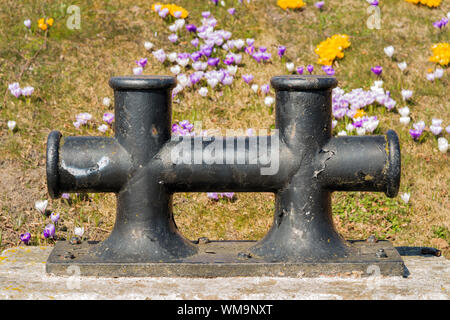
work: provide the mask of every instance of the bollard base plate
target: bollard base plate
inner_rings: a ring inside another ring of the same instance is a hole
[[[73,266],[79,266],[81,276],[113,277],[184,277],[203,278],[226,277],[261,277],[265,276],[278,277],[306,277],[329,276],[355,276],[359,277],[379,275],[388,276],[405,276],[405,267],[401,256],[389,241],[379,241],[375,243],[369,243],[365,241],[348,241],[354,252],[347,257],[334,260],[305,262],[268,262],[247,254],[249,248],[254,245],[257,241],[212,241],[205,243],[194,242],[198,247],[198,254],[173,262],[147,262],[131,263],[92,261],[86,254],[89,248],[98,243],[93,241],[85,241],[80,244],[73,245],[66,241],[61,241],[56,244],[47,261],[46,266],[47,273],[63,276],[67,276],[73,273]],[[376,255],[380,249],[384,250],[385,256]]]

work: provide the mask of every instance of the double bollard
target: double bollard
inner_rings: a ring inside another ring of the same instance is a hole
[[[336,78],[324,76],[278,76],[271,79],[271,84],[276,92],[276,129],[271,135],[238,137],[171,136],[171,90],[177,82],[173,77],[156,76],[112,77],[109,85],[114,89],[115,111],[115,137],[62,137],[59,131],[49,133],[47,148],[47,181],[50,195],[55,198],[66,192],[114,192],[117,196],[117,216],[113,231],[106,240],[97,244],[86,245],[67,262],[63,253],[76,252],[67,245],[48,259],[47,271],[56,273],[58,263],[72,263],[87,266],[85,274],[101,275],[103,271],[95,271],[95,265],[115,264],[125,266],[122,273],[116,269],[110,274],[129,275],[156,275],[147,269],[138,271],[133,265],[191,265],[191,271],[172,271],[171,275],[202,276],[200,271],[194,273],[195,265],[250,264],[264,266],[277,265],[276,272],[293,275],[287,265],[298,266],[297,274],[304,274],[305,265],[321,263],[329,266],[335,273],[345,270],[336,266],[352,262],[365,261],[369,263],[387,262],[374,254],[366,261],[364,257],[365,243],[358,246],[341,238],[333,226],[330,195],[334,191],[365,191],[384,192],[389,198],[397,195],[400,179],[400,153],[398,137],[393,130],[378,136],[354,136],[332,137],[331,94],[337,83]],[[199,243],[187,239],[177,230],[172,211],[172,195],[176,192],[206,192],[211,191],[260,192],[275,192],[275,211],[273,225],[265,237],[257,242],[250,242],[238,252],[222,247],[222,261],[207,260]],[[399,271],[400,256],[390,254]],[[257,269],[247,273],[231,272],[230,275],[249,275]],[[378,250],[388,250],[389,244],[385,243]],[[266,160],[260,162],[262,149]],[[211,268],[209,276],[215,275]]]

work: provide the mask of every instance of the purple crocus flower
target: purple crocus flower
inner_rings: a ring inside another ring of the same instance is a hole
[[[314,68],[310,63],[307,67],[307,71],[311,74],[313,72]]]
[[[70,199],[70,197],[69,193],[62,193],[61,196],[61,198],[68,200]]]
[[[218,200],[219,198],[218,193],[214,192],[210,192],[212,193],[207,193],[207,197],[210,199],[214,200]]]
[[[34,88],[32,86],[28,86],[21,89],[21,94],[24,96],[32,96],[30,95],[34,92]]]
[[[218,0],[211,0],[216,6],[218,4]]]
[[[280,58],[284,55],[286,51],[286,47],[284,46],[279,46],[278,49],[278,54]]]
[[[233,199],[233,198],[235,194],[234,192],[227,192],[219,194],[223,197],[227,197],[229,199]]]
[[[250,74],[244,74],[246,75],[242,75],[243,80],[248,84],[251,83],[254,78],[254,76]]]
[[[158,13],[161,18],[165,18],[169,13],[169,9],[167,8],[165,8],[161,10],[160,9]]]
[[[160,49],[156,51],[153,51],[153,55],[159,62],[163,63],[166,59],[166,55],[163,49]]]
[[[25,27],[27,27],[29,29],[31,26],[31,20],[29,19],[25,20],[24,23]]]
[[[55,233],[55,228],[54,224],[48,224],[44,229],[43,234],[45,238],[50,238],[54,237]]]
[[[212,52],[212,48],[210,47],[206,47],[202,49],[201,52],[204,55],[208,57],[211,56]]]
[[[328,75],[331,76],[335,74],[335,70],[330,66],[322,66],[323,71]]]
[[[227,10],[230,15],[234,15],[236,10],[235,8],[230,8]]]
[[[324,1],[321,1],[317,2],[314,4],[316,8],[321,9],[322,9],[323,5],[324,7],[325,2]]]
[[[382,67],[380,66],[374,66],[376,67],[372,67],[371,70],[375,75],[379,76],[382,72]]]
[[[179,37],[175,34],[170,34],[168,38],[170,42],[174,43],[177,42],[178,38]]]
[[[207,62],[209,64],[207,65],[213,66],[217,66],[219,64],[220,60],[220,58],[209,58]]]
[[[226,58],[225,58],[223,62],[227,65],[230,65],[234,63],[235,62],[234,57],[235,56],[228,56],[228,54]]]
[[[439,20],[438,20],[434,22],[433,21],[433,26],[436,28],[440,29],[446,25],[444,24],[443,23],[442,19],[441,19]]]
[[[195,62],[199,60],[201,58],[202,54],[201,52],[192,52],[194,53],[190,54],[190,57],[193,62]]]
[[[261,85],[261,90],[264,94],[268,94],[270,90],[270,85],[268,84],[263,84],[265,85]]]
[[[145,68],[146,64],[147,64],[148,60],[147,58],[142,58],[140,59],[136,61],[135,61],[137,65],[143,68]]]
[[[175,11],[174,13],[174,17],[178,19],[179,18],[181,17],[182,13],[181,11]]]
[[[245,52],[250,55],[254,55],[252,54],[256,51],[255,50],[254,46],[249,46],[245,48]]]
[[[19,98],[22,94],[22,90],[19,86],[19,88],[10,89],[11,94],[15,96],[17,98]]]
[[[197,38],[193,38],[195,39],[191,40],[191,44],[195,47],[197,47],[199,44],[199,39]]]
[[[234,79],[233,76],[229,75],[227,75],[223,78],[222,83],[224,85],[231,85]]]
[[[258,63],[262,61],[263,59],[263,52],[257,52],[252,55],[252,56]]]
[[[202,17],[206,19],[206,18],[210,17],[211,13],[209,11],[205,11],[201,13]]]
[[[422,130],[415,129],[411,129],[410,128],[409,133],[414,140],[420,139],[419,138],[422,134]]]
[[[57,223],[60,217],[60,214],[58,213],[52,212],[50,216],[50,220],[51,219],[53,223]]]
[[[297,69],[296,69],[298,74],[301,75],[302,75],[304,71],[304,67],[297,67]]]
[[[186,30],[189,32],[195,32],[197,31],[197,27],[193,24],[187,24],[186,26]]]
[[[202,78],[204,74],[202,71],[197,71],[193,73],[189,76],[189,78],[192,84],[193,85],[199,82]]]
[[[111,124],[113,122],[114,118],[114,114],[112,113],[104,113],[103,117],[103,121],[104,121],[109,124]]]
[[[20,234],[20,240],[26,244],[28,244],[28,242],[29,242],[31,238],[31,234],[28,232],[27,232],[23,234]]]
[[[258,50],[260,51],[258,52],[266,52],[267,50],[267,48],[263,46],[261,48],[260,46]]]
[[[379,2],[378,0],[374,0],[370,2],[370,5],[374,6],[378,6]]]
[[[248,46],[253,46],[255,41],[253,38],[248,38],[247,37],[246,42]]]

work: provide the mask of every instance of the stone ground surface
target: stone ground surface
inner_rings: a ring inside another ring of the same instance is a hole
[[[111,278],[77,277],[76,270],[68,270],[68,277],[53,276],[45,274],[45,262],[53,247],[18,247],[5,250],[0,257],[0,299],[227,299],[284,299],[441,299],[448,300],[450,296],[450,260],[440,257],[409,255],[403,257],[409,273],[409,277],[383,277],[371,276],[367,278],[359,278],[349,277],[345,278],[331,277],[307,278],[281,278],[269,277],[196,279],[188,278]]]

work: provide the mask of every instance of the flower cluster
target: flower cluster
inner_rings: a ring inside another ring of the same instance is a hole
[[[434,7],[438,7],[440,4],[441,0],[404,0],[406,1],[415,4],[419,4],[419,3],[427,6],[431,8]]]
[[[363,135],[367,133],[373,133],[379,125],[379,119],[375,116],[367,116],[365,113],[364,108],[376,104],[383,106],[389,111],[393,109],[397,103],[390,95],[390,92],[383,89],[383,81],[379,80],[374,82],[374,84],[368,91],[361,88],[354,89],[347,93],[342,89],[338,87],[333,89],[332,94],[332,113],[335,119],[333,122],[333,129],[337,124],[339,120],[343,120],[346,124],[345,130],[339,132],[338,135],[348,135],[354,131],[359,135]]]
[[[54,19],[53,18],[49,18],[45,19],[46,18],[42,18],[40,19],[39,19],[37,23],[38,23],[38,28],[39,28],[44,31],[46,30],[53,25],[54,21]]]
[[[30,95],[34,92],[34,88],[31,86],[27,86],[23,88],[20,88],[20,84],[17,82],[13,82],[15,83],[9,84],[8,88],[11,94],[18,98],[21,96],[32,96]]]
[[[142,58],[136,61],[135,62],[137,66],[138,67],[133,68],[133,73],[136,75],[141,75],[148,61],[147,58]]]
[[[230,199],[230,200],[234,198],[235,194],[234,192],[216,193],[218,192],[209,192],[211,193],[207,193],[207,197],[210,199],[218,201],[220,197],[221,198],[226,198]]]
[[[350,46],[349,36],[345,34],[336,34],[322,42],[314,49],[315,53],[319,55],[318,63],[323,65],[327,65],[331,66],[333,62],[336,58],[343,58],[344,56],[343,50]]]
[[[188,17],[189,13],[187,10],[180,6],[173,4],[167,4],[165,5],[160,3],[156,3],[152,5],[152,10],[159,14],[160,17],[164,18],[169,14],[174,17],[176,18],[180,18],[184,19]]]
[[[89,113],[80,113],[76,115],[76,121],[72,124],[76,127],[74,128],[78,128],[82,125],[84,125],[88,124],[88,120],[89,122],[92,118],[92,115]]]
[[[447,66],[450,62],[450,44],[448,43],[437,43],[439,44],[435,44],[431,47],[432,53],[433,54],[429,59],[429,61],[433,62],[438,63],[443,66]]]
[[[193,128],[194,130],[194,125],[192,124],[187,120],[181,120],[183,121],[179,121],[179,123],[174,123],[172,126],[172,134],[181,136],[194,135]]]
[[[284,10],[289,9],[297,9],[301,8],[306,5],[305,4],[302,0],[278,0],[277,3],[278,6]]]
[[[80,126],[84,125],[87,125],[93,118],[93,116],[89,113],[84,112],[86,113],[80,113],[76,115],[76,120],[73,124],[77,130]],[[102,119],[106,124],[104,123],[98,126],[97,128],[100,132],[104,133],[109,129],[108,125],[111,125],[114,120],[114,114],[109,112],[105,112],[107,113],[104,113]],[[103,101],[106,102],[111,103],[108,101]]]
[[[162,49],[154,50],[152,54],[156,60],[169,66],[170,71],[177,77],[177,84],[172,93],[173,98],[188,88],[200,87],[197,92],[205,98],[208,94],[208,87],[214,89],[231,85],[235,79],[238,67],[242,62],[244,51],[258,62],[270,60],[271,54],[267,52],[267,48],[263,47],[255,48],[254,39],[232,39],[232,33],[226,30],[220,29],[216,29],[217,21],[208,10],[201,14],[203,19],[200,26],[189,24],[185,25],[185,19],[177,19],[173,24],[169,26],[169,31],[176,32],[169,36],[169,40],[174,43],[178,43],[178,37],[184,36],[180,31],[184,29],[188,36],[191,38],[190,43],[194,48],[195,51],[191,53],[185,52],[175,52],[167,53]],[[146,45],[146,49],[150,51],[154,47]],[[251,80],[243,77],[244,81],[250,84]]]

